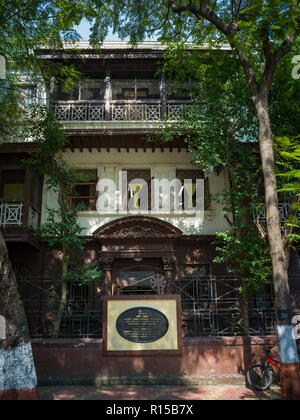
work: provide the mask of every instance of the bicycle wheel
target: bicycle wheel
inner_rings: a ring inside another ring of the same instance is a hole
[[[247,375],[247,379],[249,384],[253,389],[263,391],[270,387],[272,383],[272,374],[268,368],[264,365],[254,365],[248,370]]]

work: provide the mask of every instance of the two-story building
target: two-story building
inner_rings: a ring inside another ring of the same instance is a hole
[[[105,42],[100,53],[95,51],[85,42],[80,42],[77,51],[65,49],[61,51],[43,50],[42,59],[54,62],[63,62],[74,66],[84,74],[85,79],[66,93],[55,79],[47,93],[46,102],[55,116],[62,124],[69,141],[63,157],[89,174],[89,180],[75,186],[74,204],[83,203],[86,209],[78,215],[86,241],[84,263],[97,265],[103,272],[103,277],[91,285],[81,285],[71,281],[68,287],[68,301],[60,332],[60,339],[101,339],[102,321],[101,294],[122,295],[169,293],[181,294],[183,334],[186,338],[197,337],[224,337],[241,335],[242,330],[239,322],[241,300],[239,280],[228,273],[226,266],[214,263],[216,233],[229,228],[219,204],[208,197],[224,190],[227,184],[225,172],[207,174],[191,164],[191,157],[183,138],[170,143],[160,143],[149,140],[146,136],[156,130],[165,118],[171,123],[182,116],[182,108],[192,104],[190,97],[176,91],[163,73],[157,75],[158,63],[163,60],[164,50],[158,42],[146,42],[133,49],[125,42]],[[51,306],[51,292],[61,272],[61,260],[48,246],[36,240],[26,226],[36,227],[47,220],[47,209],[57,207],[57,195],[48,192],[42,178],[22,162],[36,146],[25,138],[23,142],[5,144],[0,149],[1,193],[1,224],[18,278],[27,313],[32,339],[50,339],[53,331],[53,310]],[[191,179],[190,190],[192,201],[196,190],[196,179],[203,179],[204,203],[200,212],[187,210],[184,203],[180,212],[172,205],[163,208],[163,192],[158,189],[158,204],[151,206],[153,195],[153,180],[166,180],[171,181]],[[272,335],[274,326],[273,302],[271,287],[266,287],[265,291],[251,301],[249,317],[251,336]],[[112,194],[118,205],[122,200],[120,190],[125,190],[126,204],[101,211],[99,207],[100,180],[110,180],[116,187]],[[140,179],[148,186],[147,205],[140,209],[140,201],[136,197],[136,188],[141,188]],[[156,289],[150,279],[159,274],[167,280],[167,290]],[[32,98],[38,95],[38,86],[29,85],[22,88],[29,90]],[[45,350],[44,357],[55,357]],[[133,208],[129,209],[127,203],[132,202]],[[73,347],[72,340],[65,348]],[[51,374],[45,369],[43,376]],[[83,341],[83,346],[93,346]],[[126,179],[122,178],[121,173],[126,173]]]

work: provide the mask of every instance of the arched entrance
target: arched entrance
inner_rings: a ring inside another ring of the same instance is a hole
[[[131,216],[118,219],[103,226],[94,232],[93,237],[101,243],[100,262],[104,275],[102,289],[102,293],[110,295],[125,294],[149,294],[157,292],[163,292],[168,289],[156,288],[151,285],[150,280],[155,276],[163,276],[167,283],[175,277],[176,254],[174,244],[182,235],[181,231],[172,225],[155,217],[137,216]]]

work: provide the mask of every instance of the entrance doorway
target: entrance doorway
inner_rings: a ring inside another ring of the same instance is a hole
[[[113,277],[113,295],[146,295],[157,294],[156,290],[151,285],[151,281],[155,275],[163,275],[162,261],[161,259],[149,260],[136,259],[136,261],[132,260],[116,260],[114,264]]]

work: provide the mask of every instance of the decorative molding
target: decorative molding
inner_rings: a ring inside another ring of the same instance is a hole
[[[111,271],[112,269],[112,267],[114,259],[115,258],[109,257],[100,256],[99,259],[99,261],[103,270],[106,271]]]
[[[163,257],[162,259],[164,271],[173,271],[174,267],[176,263],[176,257]]]
[[[166,222],[154,217],[138,216],[129,216],[112,221],[96,230],[93,234],[94,238],[98,240],[135,239],[164,239],[166,242],[171,239],[174,240],[181,238],[182,234],[182,231],[167,222]]]

